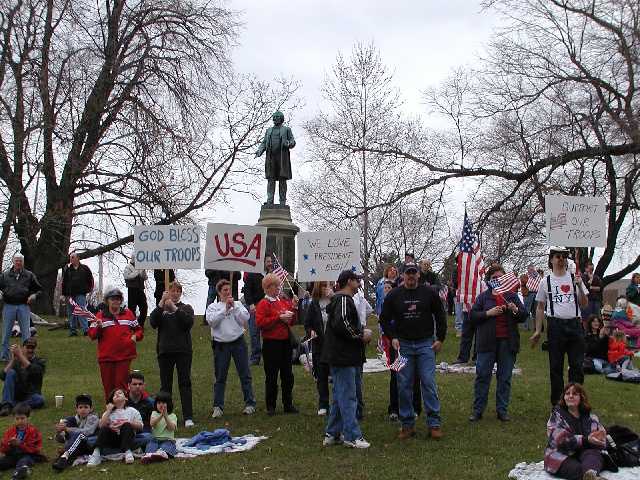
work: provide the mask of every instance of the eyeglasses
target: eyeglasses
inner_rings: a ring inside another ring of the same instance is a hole
[[[561,258],[565,259],[568,258],[568,254],[564,253],[560,254],[561,253],[557,253],[553,255],[555,256],[553,257],[557,258]]]

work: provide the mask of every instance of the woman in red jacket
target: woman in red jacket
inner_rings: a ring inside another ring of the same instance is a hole
[[[619,365],[623,368],[627,368],[630,361],[634,354],[627,346],[625,333],[617,329],[609,339],[608,350],[608,359],[609,363]]]
[[[137,357],[136,343],[143,339],[143,330],[137,321],[135,314],[129,309],[121,307],[123,300],[123,292],[117,288],[108,288],[104,295],[105,307],[97,313],[95,320],[91,324],[88,334],[91,339],[98,340],[97,356],[106,400],[115,388],[126,388],[131,361]]]
[[[292,393],[294,382],[292,367],[292,350],[289,327],[295,323],[297,304],[296,299],[292,304],[286,300],[277,297],[282,281],[274,274],[267,274],[262,281],[262,286],[266,296],[256,305],[256,323],[261,333],[263,340],[262,352],[264,360],[266,406],[268,415],[274,415],[278,393],[277,388],[277,379],[279,371],[281,380],[282,398],[285,413],[299,413],[293,404]]]

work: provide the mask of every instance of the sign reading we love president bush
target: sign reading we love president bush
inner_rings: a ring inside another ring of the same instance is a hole
[[[302,282],[325,281],[336,281],[340,272],[344,270],[350,270],[361,273],[360,252],[360,236],[358,231],[334,231],[332,232],[302,232],[297,235],[298,267],[298,281]]]

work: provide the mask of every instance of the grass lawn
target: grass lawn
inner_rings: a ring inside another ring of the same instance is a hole
[[[406,478],[415,479],[504,479],[516,462],[541,460],[545,441],[545,427],[549,412],[548,400],[549,390],[546,353],[530,350],[524,342],[529,333],[523,335],[523,349],[517,362],[524,374],[513,378],[510,424],[501,424],[495,417],[494,384],[491,389],[489,407],[483,420],[471,426],[467,420],[472,399],[473,376],[467,375],[437,375],[442,407],[444,438],[437,442],[428,439],[423,418],[419,418],[417,438],[401,443],[395,439],[399,425],[387,421],[388,373],[365,374],[366,419],[361,424],[366,439],[373,444],[369,450],[357,451],[338,446],[327,448],[321,447],[324,419],[316,416],[317,400],[313,378],[299,366],[295,366],[294,400],[301,414],[267,417],[264,410],[264,375],[262,366],[251,367],[259,412],[249,417],[241,415],[242,399],[238,380],[232,366],[227,390],[225,416],[217,421],[209,419],[212,403],[212,358],[209,331],[197,318],[193,331],[194,358],[192,375],[194,387],[195,430],[179,429],[178,436],[190,436],[198,431],[226,427],[235,435],[254,433],[270,437],[248,453],[224,454],[144,466],[137,462],[132,466],[107,462],[89,473],[93,479],[155,479],[198,478],[245,479],[326,479],[335,478],[368,479]],[[59,445],[53,441],[53,426],[60,417],[72,413],[74,395],[88,391],[100,405],[102,390],[95,354],[97,346],[86,338],[69,338],[64,330],[49,332],[41,327],[39,331],[39,354],[49,359],[43,392],[48,402],[46,408],[32,414],[31,421],[43,431],[45,452],[52,460]],[[605,425],[619,423],[640,431],[639,400],[640,386],[607,381],[602,376],[588,376],[586,383],[593,407]],[[138,358],[132,366],[145,372],[149,393],[160,387],[155,352],[155,332],[147,328],[145,340],[138,345]],[[452,362],[457,352],[458,340],[450,334],[438,361]],[[87,467],[68,469],[60,478],[87,479]],[[47,463],[34,468],[33,478],[49,478],[55,475]],[[55,409],[53,399],[57,393],[65,396],[64,409]],[[180,417],[177,383],[174,387],[174,400]],[[3,432],[12,420],[8,417],[0,420]],[[374,356],[373,346],[368,356]]]

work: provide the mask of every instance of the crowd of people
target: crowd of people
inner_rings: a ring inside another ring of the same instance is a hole
[[[456,275],[448,282],[442,282],[428,260],[417,261],[409,251],[401,264],[387,264],[375,286],[375,310],[362,293],[363,277],[348,269],[339,274],[334,282],[315,282],[300,298],[283,288],[283,279],[273,273],[273,259],[266,257],[263,273],[244,274],[241,300],[238,273],[207,270],[209,289],[204,320],[210,329],[214,377],[212,419],[224,417],[227,378],[232,358],[241,384],[245,416],[257,412],[250,366],[262,363],[265,375],[265,405],[267,415],[276,415],[279,389],[284,414],[296,414],[292,360],[300,343],[290,327],[298,323],[304,325],[318,397],[318,415],[327,417],[323,444],[369,448],[359,424],[364,415],[363,368],[366,348],[374,336],[367,323],[372,312],[378,316],[382,349],[390,368],[388,418],[400,422],[399,439],[406,440],[416,436],[416,419],[423,411],[428,435],[436,440],[444,436],[436,378],[436,356],[447,336],[446,312],[455,313],[454,327],[461,341],[456,363],[475,361],[476,372],[469,422],[481,421],[486,410],[492,373],[496,365],[496,413],[498,420],[508,423],[512,373],[520,347],[520,330],[534,328],[530,343],[535,346],[546,331],[552,412],[548,425],[549,438],[545,456],[545,470],[564,479],[596,479],[603,466],[604,429],[591,410],[584,386],[584,374],[633,368],[628,338],[637,339],[640,333],[624,306],[640,302],[640,274],[636,274],[615,309],[602,303],[602,282],[593,271],[593,263],[586,262],[583,270],[571,270],[568,249],[552,246],[548,258],[548,275],[530,265],[515,289],[505,292],[496,287],[507,271],[495,261],[486,266],[484,289],[470,306],[455,300]],[[83,393],[76,396],[76,412],[56,425],[56,440],[64,444],[64,451],[53,463],[54,470],[65,470],[79,455],[89,455],[88,466],[99,465],[105,452],[121,452],[126,463],[132,463],[135,448],[144,449],[143,463],[167,460],[176,455],[175,434],[179,421],[173,410],[172,384],[176,369],[184,427],[194,427],[191,380],[193,308],[181,301],[183,289],[172,270],[166,285],[164,271],[154,271],[156,304],[149,316],[145,290],[147,274],[131,260],[124,271],[128,305],[120,288],[108,287],[94,316],[87,309],[87,296],[94,288],[93,274],[74,251],[62,272],[61,292],[68,305],[69,336],[86,335],[97,344],[97,358],[106,407],[101,417],[94,413],[92,397]],[[24,258],[16,253],[11,267],[0,275],[0,291],[4,299],[2,359],[7,362],[0,376],[4,383],[0,416],[14,415],[15,423],[4,435],[1,446],[0,469],[13,468],[15,478],[23,478],[35,462],[41,461],[42,435],[29,421],[30,410],[44,407],[42,384],[47,362],[36,355],[37,341],[31,336],[29,308],[43,289],[33,273],[24,268]],[[143,373],[131,370],[148,315],[150,328],[157,330],[156,352],[161,388],[152,398],[146,391]],[[15,322],[19,325],[22,347],[8,345]],[[569,366],[567,386],[563,381],[565,356]],[[529,280],[540,275],[537,290]]]

